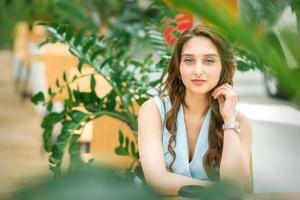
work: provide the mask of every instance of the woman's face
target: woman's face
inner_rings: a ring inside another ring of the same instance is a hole
[[[209,39],[203,36],[198,36],[192,38],[186,42],[183,46],[181,54],[180,71],[182,81],[186,88],[186,91],[195,94],[206,94],[215,87],[219,80],[220,75],[222,67],[221,63],[221,59],[218,52],[217,48],[213,42]]]

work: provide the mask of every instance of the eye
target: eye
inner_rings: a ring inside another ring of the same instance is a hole
[[[193,62],[193,59],[189,58],[185,58],[184,61],[185,63],[189,64]]]
[[[204,59],[203,63],[204,62],[206,64],[211,64],[215,63],[215,60],[213,59]]]

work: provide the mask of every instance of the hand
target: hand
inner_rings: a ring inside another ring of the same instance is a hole
[[[234,91],[232,86],[227,83],[226,83],[215,89],[215,90],[212,94],[213,98],[218,100],[220,111],[220,113],[222,117],[224,122],[235,122],[237,116],[236,107],[238,100],[238,96],[236,92]]]

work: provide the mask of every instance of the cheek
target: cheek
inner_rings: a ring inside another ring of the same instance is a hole
[[[183,79],[184,79],[188,76],[189,76],[190,73],[187,67],[181,66],[180,65],[179,71],[182,78]]]
[[[222,70],[221,66],[219,66],[217,67],[210,72],[210,79],[212,84],[216,85],[218,82],[220,78],[221,72],[221,68]]]
[[[188,83],[189,78],[190,80],[190,73],[188,69],[183,67],[180,68],[180,73],[181,79],[184,85],[186,86]]]

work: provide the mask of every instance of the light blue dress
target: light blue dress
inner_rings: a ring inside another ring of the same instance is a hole
[[[194,154],[191,162],[189,162],[188,145],[183,109],[181,104],[177,117],[177,124],[176,143],[175,148],[173,142],[173,147],[176,153],[176,157],[175,161],[173,165],[173,169],[174,173],[186,176],[204,180],[208,180],[209,179],[204,169],[203,162],[203,155],[207,152],[208,148],[208,132],[211,115],[211,109],[210,107],[206,115],[199,135],[197,141]],[[164,155],[166,166],[169,166],[172,160],[172,155],[168,151],[168,145],[170,136],[169,132],[164,125],[162,136],[162,140]],[[164,108],[161,99],[158,97],[154,97],[154,99],[160,112],[161,117],[163,122],[165,115]],[[171,103],[168,97],[164,99],[165,107],[166,112],[171,109]]]

